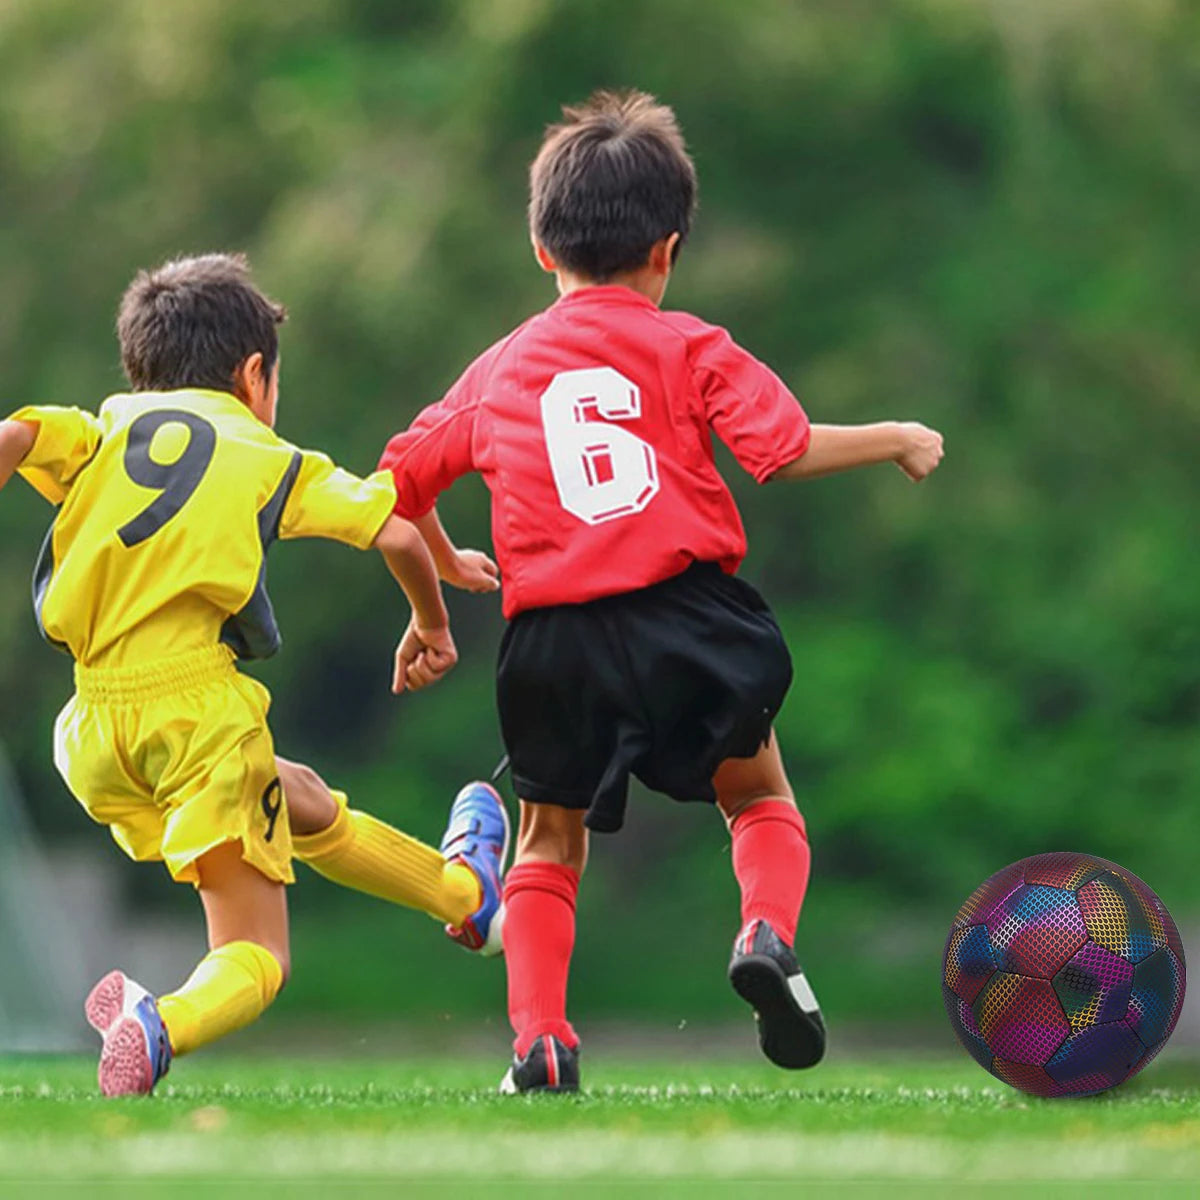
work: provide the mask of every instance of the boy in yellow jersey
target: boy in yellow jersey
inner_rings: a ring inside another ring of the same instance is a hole
[[[293,855],[336,882],[430,913],[476,949],[491,942],[509,830],[503,808],[490,788],[466,788],[456,801],[440,852],[354,809],[307,767],[277,759],[267,723],[268,692],[234,667],[235,659],[273,655],[281,641],[265,586],[265,553],[276,538],[322,537],[380,551],[412,606],[412,618],[396,651],[393,690],[417,689],[438,681],[457,660],[435,565],[417,529],[391,514],[396,494],[391,474],[356,478],[317,453],[298,449],[273,433],[278,389],[278,327],[286,313],[252,286],[244,258],[209,254],[138,274],[122,301],[117,328],[131,392],[107,398],[97,415],[78,409],[27,406],[0,424],[0,488],[16,470],[58,510],[35,573],[34,598],[41,632],[75,658],[76,692],[55,724],[55,764],[84,808],[136,860],[162,860],[174,879],[195,885],[205,911],[210,951],[179,990],[156,998],[116,970],[99,982],[87,1000],[86,1015],[103,1037],[98,1080],[105,1095],[148,1093],[178,1056],[249,1023],[272,1002],[289,974],[286,884],[293,882]],[[443,575],[476,591],[496,588],[495,567],[482,553],[454,551],[443,560]]]

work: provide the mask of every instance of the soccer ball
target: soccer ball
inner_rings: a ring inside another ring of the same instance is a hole
[[[985,1069],[1016,1088],[1044,1097],[1081,1096],[1114,1087],[1144,1068],[1165,1045],[1179,1017],[1185,990],[1185,959],[1176,925],[1157,895],[1136,876],[1112,862],[1079,853],[1049,853],[1023,859],[994,874],[966,900],[953,923],[943,955],[943,995],[950,1021],[962,1045]]]

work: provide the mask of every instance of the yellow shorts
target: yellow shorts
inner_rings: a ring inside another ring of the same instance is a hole
[[[76,669],[76,693],[59,716],[55,728],[55,762],[60,774],[92,819],[107,826],[118,845],[134,860],[164,861],[174,880],[197,883],[196,859],[224,842],[241,842],[243,858],[271,880],[293,882],[291,836],[267,718],[270,695],[260,683],[237,672],[229,649],[215,646],[142,667]]]

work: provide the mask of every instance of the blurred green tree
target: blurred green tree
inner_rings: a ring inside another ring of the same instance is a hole
[[[918,416],[947,433],[946,465],[920,490],[885,469],[790,490],[735,483],[752,539],[746,572],[776,606],[793,646],[798,680],[779,727],[815,843],[816,878],[802,940],[832,969],[842,1004],[870,1011],[862,963],[909,919],[919,957],[936,951],[939,923],[983,876],[1024,853],[1075,847],[1122,860],[1177,905],[1200,905],[1190,834],[1200,761],[1200,563],[1194,530],[1200,168],[1191,122],[1200,89],[1200,10],[1179,0],[988,5],[946,0],[792,4],[779,0],[469,0],[441,2],[205,0],[178,7],[145,0],[12,2],[0,7],[0,377],[10,399],[93,405],[122,384],[111,326],[116,300],[134,269],[183,251],[247,249],[263,285],[288,304],[281,431],[359,469],[484,346],[553,297],[528,253],[523,214],[526,165],[557,106],[602,85],[646,87],[677,108],[699,163],[703,209],[668,299],[727,327],[795,384],[817,420]],[[288,647],[259,672],[274,690],[278,742],[401,823],[431,837],[458,782],[488,769],[499,752],[491,701],[491,662],[501,625],[494,603],[463,597],[453,605],[464,663],[442,689],[396,702],[386,690],[390,646],[404,614],[380,565],[331,546],[278,549],[270,576]],[[600,846],[584,897],[585,921],[577,993],[599,1009],[725,1011],[710,977],[735,923],[725,838],[714,820],[647,799],[626,836]],[[49,766],[49,726],[69,687],[69,665],[38,644],[28,610],[28,571],[50,512],[14,488],[0,506],[0,726],[48,834],[84,836],[82,819]],[[330,978],[360,979],[359,1004],[386,1009],[407,956],[430,953],[427,928],[314,885],[298,890],[300,943],[342,970],[298,977],[286,1002],[298,1011],[324,1003]],[[655,926],[624,919],[648,912],[684,918],[696,934],[676,952],[671,996],[629,989],[622,967]],[[425,1010],[495,1005],[497,982],[438,958]],[[445,519],[464,543],[487,542],[486,493],[470,482],[446,497]],[[928,1006],[933,986],[915,976],[895,1008]],[[363,948],[382,937],[400,951],[383,967]]]

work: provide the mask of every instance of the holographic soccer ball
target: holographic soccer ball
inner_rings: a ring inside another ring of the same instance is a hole
[[[985,881],[963,905],[953,923],[943,955],[943,994],[950,1021],[962,1045],[984,1068],[1016,1088],[1044,1097],[1081,1096],[1114,1087],[1144,1068],[1165,1045],[1179,1017],[1185,990],[1185,959],[1176,925],[1156,894],[1136,876],[1112,862],[1078,853],[1047,853],[1016,862]]]

